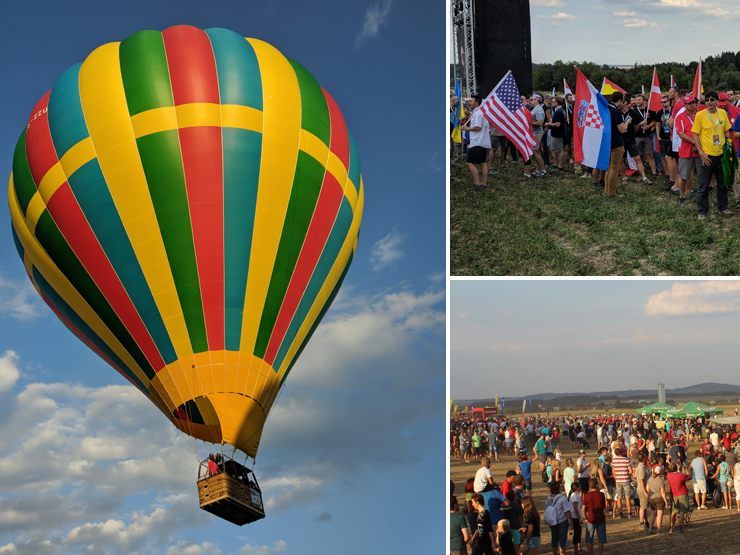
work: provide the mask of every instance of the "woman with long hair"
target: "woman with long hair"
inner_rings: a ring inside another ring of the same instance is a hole
[[[540,533],[540,516],[536,506],[531,497],[525,497],[522,502],[523,514],[523,526],[520,530],[522,538],[520,549],[520,555],[538,555],[541,540]]]

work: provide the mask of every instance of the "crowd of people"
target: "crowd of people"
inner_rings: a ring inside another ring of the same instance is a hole
[[[728,201],[728,189],[733,186],[735,206],[740,209],[740,177],[735,167],[735,175],[724,176],[722,166],[723,156],[736,163],[740,155],[740,92],[729,91],[723,92],[709,91],[697,98],[688,91],[671,88],[661,97],[661,110],[649,111],[647,99],[643,94],[632,95],[616,92],[608,96],[611,127],[611,153],[609,170],[603,171],[574,163],[573,150],[574,99],[572,94],[561,96],[535,94],[521,97],[536,143],[533,157],[523,161],[523,179],[534,179],[571,171],[582,178],[590,180],[596,188],[602,188],[608,197],[616,196],[619,177],[625,182],[633,175],[646,185],[653,183],[675,196],[680,204],[687,204],[692,195],[696,203],[699,219],[706,220],[709,210],[709,190],[716,189],[718,213],[728,216],[732,215]],[[459,100],[451,91],[450,100],[451,114],[457,114],[458,102],[463,102],[465,110],[460,124],[464,139],[461,145],[453,145],[452,159],[464,154],[476,191],[487,189],[489,177],[504,165],[509,157],[514,161],[522,158],[511,141],[485,118],[480,108],[483,99],[479,96]]]
[[[740,513],[740,434],[734,425],[719,425],[704,417],[661,420],[657,415],[619,415],[548,417],[482,417],[464,413],[453,413],[450,427],[450,454],[453,460],[479,466],[466,482],[464,492],[458,492],[451,480],[450,525],[450,547],[452,555],[482,554],[533,555],[539,554],[542,526],[550,526],[552,552],[565,555],[570,528],[574,555],[584,553],[583,543],[591,555],[597,543],[602,554],[607,544],[607,519],[635,519],[635,526],[649,534],[682,533],[690,525],[692,511],[708,509],[707,503],[720,510],[731,510],[733,489],[736,511]],[[550,493],[539,508],[532,496],[532,481],[541,479]],[[512,466],[498,473],[504,478],[495,481],[491,465],[500,464],[504,454],[515,457]],[[565,457],[560,449],[578,451],[578,457]]]

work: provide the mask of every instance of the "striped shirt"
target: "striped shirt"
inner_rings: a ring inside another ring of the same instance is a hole
[[[629,482],[629,476],[630,460],[626,457],[614,455],[611,463],[616,484],[617,483],[625,483]]]

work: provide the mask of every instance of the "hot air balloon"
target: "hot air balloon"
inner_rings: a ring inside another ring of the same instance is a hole
[[[97,48],[83,61],[66,70],[36,104],[15,149],[8,193],[14,240],[31,281],[43,299],[70,330],[144,394],[182,432],[203,441],[232,447],[255,459],[266,418],[285,379],[337,293],[356,250],[364,197],[358,152],[336,102],[306,69],[269,44],[222,28],[204,29],[181,25],[160,31],[145,30]],[[229,458],[216,473],[200,473],[198,484],[202,507],[239,525],[265,516],[260,491],[250,470]]]

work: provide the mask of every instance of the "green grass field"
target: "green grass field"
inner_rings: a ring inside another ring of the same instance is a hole
[[[463,161],[459,160],[452,164],[450,190],[450,267],[453,275],[740,275],[740,212],[734,209],[734,197],[730,191],[730,207],[736,213],[728,218],[717,214],[714,190],[710,195],[710,216],[707,222],[698,222],[696,204],[692,201],[680,206],[674,196],[661,191],[659,182],[642,186],[634,177],[625,185],[619,184],[617,198],[605,199],[602,189],[593,186],[590,179],[578,179],[572,171],[552,174],[540,179],[525,180],[521,175],[521,163],[509,162],[503,170],[489,177],[489,188],[481,192],[474,191],[470,174]]]

